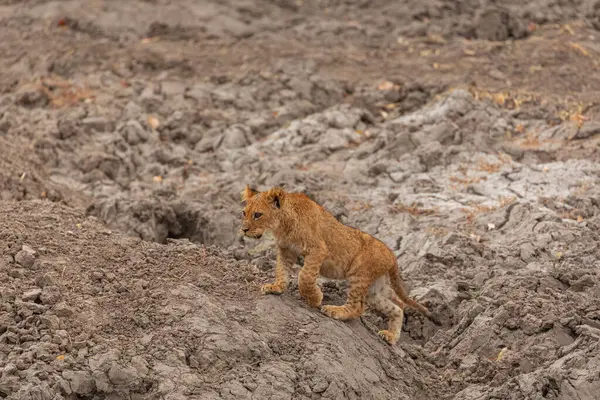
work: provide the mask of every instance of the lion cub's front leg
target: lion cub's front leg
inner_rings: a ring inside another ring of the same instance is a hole
[[[264,294],[282,294],[286,289],[289,283],[289,270],[294,263],[296,258],[293,253],[286,249],[278,248],[276,268],[275,269],[275,282],[271,284],[266,284],[261,287],[261,292]]]
[[[309,306],[317,308],[320,307],[323,297],[321,289],[317,286],[316,281],[319,275],[320,269],[325,257],[321,252],[316,251],[309,254],[305,257],[304,265],[299,274],[298,279],[298,283],[300,295],[304,297]]]

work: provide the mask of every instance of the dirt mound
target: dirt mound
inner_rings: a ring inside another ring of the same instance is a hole
[[[47,202],[25,201],[20,203],[1,203],[0,231],[2,254],[0,277],[2,307],[0,317],[0,393],[7,398],[160,398],[313,398],[415,398],[439,391],[433,366],[421,357],[413,361],[399,348],[389,348],[359,322],[341,324],[305,307],[296,295],[280,297],[258,297],[257,285],[266,281],[268,274],[245,262],[237,261],[216,248],[198,246],[185,240],[159,245],[111,232],[89,217]]]

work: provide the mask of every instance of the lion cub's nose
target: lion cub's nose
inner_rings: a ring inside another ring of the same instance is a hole
[[[249,228],[242,228],[242,231],[245,233],[249,231]]]

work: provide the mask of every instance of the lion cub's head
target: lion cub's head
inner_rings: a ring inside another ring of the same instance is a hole
[[[241,193],[242,202],[247,202],[242,213],[243,219],[240,231],[245,236],[258,239],[263,235],[266,230],[274,231],[279,227],[281,207],[284,201],[285,193],[282,188],[276,187],[264,192],[259,192],[247,186]]]

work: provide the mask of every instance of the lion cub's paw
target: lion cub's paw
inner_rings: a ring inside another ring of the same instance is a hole
[[[321,312],[322,312],[326,315],[334,319],[340,320],[344,320],[347,319],[347,311],[345,307],[343,306],[338,306],[326,305],[321,308]]]
[[[380,337],[390,345],[394,345],[397,342],[398,338],[394,333],[388,330],[382,330],[378,332],[378,336]]]
[[[279,285],[273,284],[266,284],[261,287],[261,293],[265,295],[270,294],[274,294],[278,295],[283,293],[285,289],[285,288]]]
[[[309,306],[315,308],[319,308],[321,305],[323,297],[323,294],[321,290],[317,287],[315,292],[304,296],[306,301]]]

